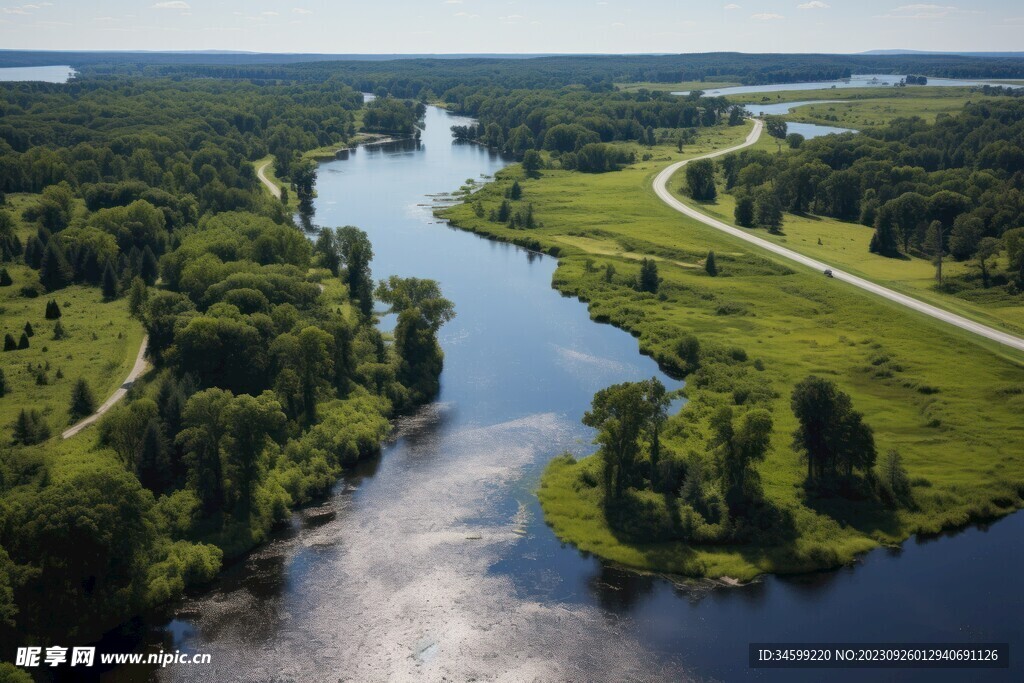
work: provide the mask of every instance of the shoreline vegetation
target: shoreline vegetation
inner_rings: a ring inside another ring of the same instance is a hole
[[[14,442],[0,453],[0,642],[90,642],[133,616],[152,610],[217,577],[224,561],[243,556],[289,519],[293,510],[323,497],[346,470],[378,452],[394,418],[436,395],[443,359],[436,332],[455,312],[432,280],[394,278],[375,284],[371,276],[372,244],[358,227],[321,228],[312,243],[245,156],[285,158],[300,209],[308,206],[316,178],[315,166],[298,151],[318,141],[342,143],[363,106],[361,96],[335,85],[283,89],[240,84],[185,84],[143,79],[119,103],[134,117],[137,142],[124,148],[120,140],[67,123],[90,98],[110,96],[107,81],[76,80],[77,97],[64,98],[59,89],[34,91],[35,98],[60,98],[62,110],[45,122],[19,109],[11,111],[42,135],[81,137],[107,158],[106,178],[91,161],[68,172],[63,148],[8,152],[4,186],[15,191],[0,194],[0,279],[9,312],[26,317],[22,344],[5,345],[0,408],[11,423]],[[63,440],[59,433],[95,411],[131,365],[145,333],[150,367],[95,425]],[[414,125],[418,107],[391,102],[372,107],[378,128]],[[315,111],[337,123],[315,136],[293,124]],[[397,316],[395,331],[386,337],[376,329],[375,299]],[[42,156],[57,184],[13,171]],[[233,118],[215,134],[201,112],[215,102]],[[246,111],[263,105],[279,112],[271,135]],[[176,111],[136,104],[165,96]],[[323,110],[317,100],[328,93],[335,104]],[[111,350],[124,351],[127,361],[110,361]],[[382,139],[382,129],[357,139]]]
[[[689,402],[681,414],[662,417],[656,384],[604,390],[587,420],[608,435],[623,397],[643,393],[646,403],[630,448],[603,448],[600,459],[555,458],[540,494],[553,527],[580,547],[633,565],[745,579],[765,571],[802,571],[836,565],[871,547],[1008,513],[1022,505],[1024,377],[1019,361],[982,352],[971,338],[862,297],[682,220],[653,196],[650,178],[667,163],[729,145],[746,133],[741,110],[726,99],[615,91],[615,80],[678,82],[731,74],[744,83],[840,77],[852,68],[895,62],[869,56],[773,56],[728,55],[477,60],[373,62],[266,64],[162,64],[151,54],[112,63],[77,54],[72,84],[1,84],[5,124],[0,131],[0,287],[7,287],[1,406],[12,435],[0,458],[0,642],[83,642],[216,576],[223,562],[261,543],[297,507],[325,494],[348,467],[376,453],[393,416],[434,396],[443,359],[436,332],[454,312],[434,282],[412,278],[373,283],[371,244],[356,226],[322,230],[313,244],[293,221],[294,208],[309,219],[318,157],[365,134],[414,135],[425,101],[478,120],[454,134],[523,159],[457,206],[438,212],[455,225],[559,257],[553,286],[588,303],[592,318],[627,329],[672,376],[686,377]],[[796,386],[817,387],[855,424],[873,426],[880,466],[847,457],[808,466],[794,450]],[[95,408],[98,394],[122,375],[144,333],[153,366],[98,426],[68,440],[51,436]],[[1019,68],[992,60],[913,57],[914,72],[1020,78]],[[395,332],[385,337],[374,326],[374,298],[398,314]],[[268,180],[288,194],[276,200],[257,176],[256,165],[270,158]],[[609,511],[633,526],[608,525]]]
[[[611,323],[638,337],[641,352],[654,357],[671,376],[686,377],[689,402],[679,414],[668,418],[659,444],[662,473],[649,475],[651,442],[638,438],[637,462],[646,463],[614,506],[600,485],[608,455],[554,457],[543,475],[538,493],[547,521],[559,538],[615,563],[650,571],[747,581],[762,573],[799,573],[839,567],[878,545],[896,545],[916,534],[934,534],[1006,515],[1024,505],[1024,439],[1015,428],[1024,387],[1024,362],[1015,352],[991,353],[974,336],[838,286],[816,274],[796,268],[663,207],[651,189],[652,177],[669,163],[740,142],[748,128],[704,128],[683,153],[665,143],[629,148],[646,158],[609,174],[560,170],[559,154],[546,153],[533,171],[518,165],[504,169],[467,203],[437,211],[454,226],[549,254],[560,259],[551,286],[586,303],[594,321]],[[791,443],[798,421],[789,406],[793,388],[814,373],[824,377],[871,429],[872,465],[840,482],[847,494],[836,496],[803,481],[807,465]],[[739,431],[739,418],[762,409],[774,423],[768,445],[749,469],[758,485],[738,530],[713,476],[727,443],[713,419],[723,407],[736,412],[733,429]],[[494,219],[503,202],[509,202],[508,215],[528,203],[536,224],[531,230]],[[658,284],[654,293],[638,285],[646,264],[656,263]],[[678,521],[705,505],[702,528]],[[683,502],[682,487],[705,490]],[[652,481],[667,478],[676,483],[652,487]]]

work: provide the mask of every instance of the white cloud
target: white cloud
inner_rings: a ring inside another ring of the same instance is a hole
[[[29,12],[20,7],[3,7],[3,13],[6,14],[29,15]]]
[[[757,14],[752,14],[750,18],[757,21],[764,21],[764,22],[776,20],[780,20],[784,18],[782,15],[774,13],[755,13]]]
[[[462,4],[463,0],[444,0],[444,4]]]
[[[944,18],[952,14],[978,14],[977,10],[965,10],[955,6],[946,6],[928,3],[916,3],[897,7],[886,14],[876,16],[876,18],[925,20]]]
[[[820,0],[810,0],[812,1],[797,5],[797,8],[802,10],[817,9],[822,9],[829,8],[830,5]]]
[[[296,7],[292,9],[292,13],[303,15],[310,15],[314,13],[310,10],[305,8]]]
[[[731,3],[726,5],[722,8],[725,10],[737,10],[742,8],[739,5],[734,3]]]
[[[170,9],[187,10],[192,9],[188,3],[181,0],[170,0],[172,1],[158,2],[151,7],[157,9]]]
[[[260,13],[264,16],[279,16],[279,13],[275,11],[264,11]]]

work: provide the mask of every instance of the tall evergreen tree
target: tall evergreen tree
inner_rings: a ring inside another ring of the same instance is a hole
[[[150,419],[146,426],[142,441],[136,468],[140,483],[146,488],[158,494],[164,491],[169,481],[169,464],[167,443],[159,419]]]
[[[45,246],[39,269],[39,280],[48,291],[60,289],[70,284],[74,278],[74,273],[58,244],[58,240],[50,239]]]
[[[113,267],[109,261],[104,271],[102,281],[102,290],[104,298],[108,300],[113,300],[118,296],[119,284],[117,276]]]
[[[657,293],[661,280],[658,275],[657,263],[653,260],[644,258],[641,262],[641,265],[637,283],[637,289],[642,292]]]
[[[60,318],[62,314],[58,304],[53,298],[47,302],[45,312],[45,319],[50,320],[55,320]]]
[[[17,348],[20,350],[29,348],[30,345],[28,336],[23,332],[19,340]]]
[[[714,251],[709,251],[705,261],[705,270],[707,274],[713,277],[718,275],[718,270]]]
[[[81,419],[93,413],[96,405],[95,398],[91,389],[88,384],[84,379],[80,378],[75,383],[72,389],[70,403],[70,409],[69,413],[72,422],[76,422]]]
[[[159,267],[157,259],[150,246],[147,244],[142,251],[138,273],[144,282],[148,285],[154,284],[158,278],[159,274]]]
[[[10,333],[6,333],[4,340],[4,351],[12,351],[17,349],[17,343],[14,338]]]

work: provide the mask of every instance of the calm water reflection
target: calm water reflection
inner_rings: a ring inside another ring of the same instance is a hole
[[[15,81],[31,81],[57,83],[66,83],[76,72],[69,66],[39,66],[37,67],[14,67],[0,68],[0,82]]]
[[[461,120],[430,108],[422,142],[365,149],[320,167],[316,222],[327,225],[359,224],[374,240],[374,276],[413,275],[436,278],[457,307],[459,317],[442,331],[446,363],[439,400],[402,422],[382,457],[346,479],[324,505],[298,514],[290,531],[226,573],[214,589],[179,606],[173,620],[148,627],[149,646],[212,653],[214,667],[174,667],[153,673],[156,678],[190,680],[687,680],[824,680],[820,673],[752,672],[745,665],[750,641],[1008,640],[1015,651],[1023,644],[1019,616],[1024,605],[1016,580],[1024,516],[931,543],[910,542],[901,553],[872,552],[858,568],[797,579],[769,579],[739,590],[712,589],[708,583],[684,584],[610,568],[559,543],[543,523],[533,492],[544,464],[559,451],[589,452],[591,434],[578,423],[594,391],[613,382],[661,375],[628,334],[590,321],[584,305],[549,288],[556,261],[450,229],[431,216],[429,195],[456,189],[468,179],[483,181],[507,162],[478,146],[452,145],[447,127]],[[959,680],[964,677],[902,672],[898,680]],[[831,680],[867,680],[839,671]],[[981,672],[976,680],[1008,680]],[[896,679],[885,671],[870,680]]]

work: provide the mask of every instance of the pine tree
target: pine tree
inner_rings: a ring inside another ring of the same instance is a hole
[[[26,322],[24,329],[24,333],[29,337],[34,336],[34,331],[32,327],[30,322]]]
[[[497,222],[506,223],[511,219],[511,206],[507,200],[503,200],[499,207],[497,214]]]
[[[23,332],[18,343],[18,350],[29,348],[30,345],[28,336]]]
[[[877,213],[874,221],[875,231],[869,244],[869,252],[890,257],[894,257],[898,255],[898,242],[892,214],[889,210]]]
[[[4,397],[7,392],[7,384],[5,374],[2,368],[0,368],[0,397]]]
[[[7,269],[3,268],[4,269],[0,269],[0,286],[4,287],[9,286],[14,283]]]
[[[17,349],[17,343],[11,334],[5,334],[4,345],[4,351],[11,351]]]
[[[718,275],[718,271],[714,251],[709,251],[705,261],[705,270],[708,275],[713,277]]]
[[[51,299],[46,303],[45,319],[50,320],[55,320],[60,318],[62,314],[58,304],[55,300]]]
[[[148,244],[142,252],[139,274],[142,279],[147,285],[151,285],[155,283],[159,275],[159,266],[156,256]]]
[[[637,289],[642,292],[657,293],[660,283],[656,261],[648,259],[642,259],[641,264],[640,271],[637,283]]]
[[[74,422],[91,414],[95,409],[95,399],[92,391],[88,384],[85,380],[80,378],[76,382],[73,387],[71,395],[70,413],[71,421]]]
[[[522,193],[521,187],[516,179],[511,187],[508,194],[509,199],[518,200],[522,197]]]
[[[140,276],[133,279],[129,289],[128,298],[128,308],[131,316],[140,319],[143,311],[148,300],[148,290],[146,284]]]
[[[146,427],[137,463],[137,476],[144,487],[158,493],[163,491],[167,483],[168,465],[167,443],[159,421],[151,418]]]
[[[34,269],[39,269],[43,254],[44,246],[36,236],[31,236],[27,241],[24,252],[24,258],[26,265]]]
[[[942,222],[936,220],[931,223],[928,228],[923,246],[931,255],[933,264],[936,266],[936,281],[941,285],[943,281],[943,258],[945,254],[945,240]]]
[[[22,408],[13,426],[13,441],[18,444],[29,445],[39,443],[50,437],[50,429],[44,417],[36,409],[28,410]]]
[[[527,205],[527,209],[522,221],[523,227],[529,229],[533,229],[535,226],[535,221],[533,213],[533,205],[534,204],[530,203]]]
[[[60,289],[70,284],[73,280],[74,274],[72,269],[55,239],[50,239],[47,243],[39,266],[39,280],[48,291]]]
[[[108,262],[105,268],[102,279],[102,289],[103,295],[106,300],[114,300],[118,295],[118,280],[112,264]]]

